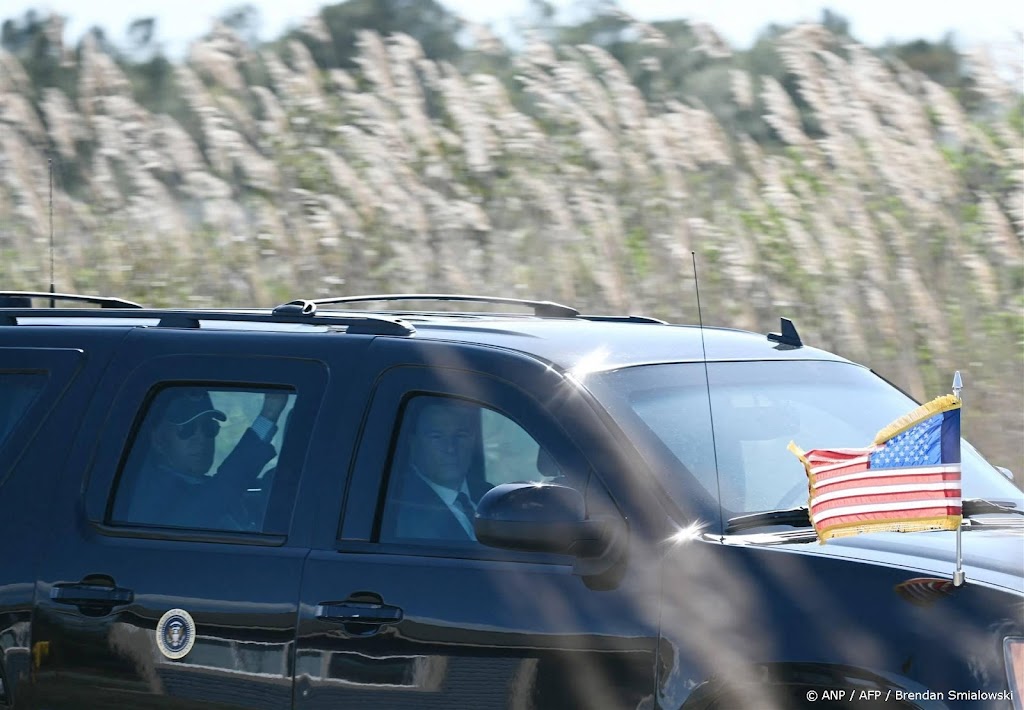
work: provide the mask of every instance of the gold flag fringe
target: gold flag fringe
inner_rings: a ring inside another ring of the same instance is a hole
[[[819,538],[819,543],[824,544],[826,540],[866,533],[891,532],[916,532],[940,530],[956,530],[962,525],[962,515],[948,515],[914,520],[900,520],[847,523],[830,527],[826,525],[821,528],[814,526]]]
[[[797,456],[809,473],[810,469],[810,464],[806,457],[805,452],[793,441],[790,442],[786,449]]]
[[[814,486],[815,482],[810,463],[806,457],[805,453],[800,447],[796,445],[794,441],[790,441],[787,449],[792,453],[799,458],[803,465],[808,479],[808,497],[807,501],[808,515],[810,515],[810,510],[813,497]]]
[[[961,400],[954,395],[942,395],[920,406],[916,409],[894,421],[879,431],[872,444],[878,445],[884,443],[928,418],[937,414],[961,408]]]

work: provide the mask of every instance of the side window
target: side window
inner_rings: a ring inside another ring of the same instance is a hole
[[[402,411],[398,437],[392,455],[380,539],[385,542],[442,541],[446,544],[476,544],[471,521],[479,500],[488,490],[502,483],[548,481],[560,476],[557,464],[529,433],[513,420],[498,412],[468,401],[450,397],[418,396],[409,400]]]
[[[0,447],[14,430],[45,385],[46,381],[46,375],[39,373],[6,373],[0,372]]]
[[[172,386],[160,389],[150,397],[137,425],[118,477],[108,522],[112,524],[152,525],[207,530],[251,532],[273,532],[266,527],[268,505],[275,490],[278,454],[287,440],[289,417],[297,396],[288,389],[223,388],[194,386]]]

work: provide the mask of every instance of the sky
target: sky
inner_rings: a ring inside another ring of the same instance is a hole
[[[1024,2],[1017,0],[762,0],[619,0],[619,5],[633,15],[647,21],[684,18],[709,22],[735,48],[747,48],[766,25],[818,20],[825,6],[849,20],[853,37],[873,47],[889,40],[906,41],[921,38],[936,42],[951,31],[962,49],[984,44],[1015,47],[1015,31],[1024,32]],[[90,26],[101,25],[116,44],[124,39],[126,26],[135,18],[157,17],[157,37],[171,55],[182,55],[189,41],[207,32],[213,19],[242,4],[245,0],[17,0],[0,0],[0,20],[20,17],[29,9],[56,11],[68,18],[64,39],[73,44]],[[510,27],[510,18],[527,16],[530,5],[529,0],[439,0],[444,5],[467,19],[489,25],[500,33]],[[317,12],[324,0],[249,0],[260,10],[262,39],[269,39]],[[580,8],[578,0],[552,0],[566,19]]]

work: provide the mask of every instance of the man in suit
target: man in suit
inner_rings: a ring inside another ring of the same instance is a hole
[[[396,502],[397,508],[396,533],[399,538],[434,539],[467,543],[476,541],[473,526],[476,506],[482,496],[490,487],[481,476],[469,475],[475,466],[479,467],[481,460],[480,431],[480,407],[463,402],[436,397],[425,397],[414,401],[407,412],[405,426],[411,427],[408,436],[408,464],[402,470]]]

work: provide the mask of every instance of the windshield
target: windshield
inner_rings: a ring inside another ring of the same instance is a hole
[[[585,384],[623,426],[677,502],[684,508],[693,498],[720,500],[726,516],[797,506],[807,504],[807,479],[801,462],[786,448],[792,440],[803,449],[869,446],[880,429],[919,404],[865,368],[848,363],[829,361],[757,361],[708,363],[706,380],[703,363],[662,364],[633,367],[589,376]],[[963,497],[1022,501],[1022,493],[966,442],[962,441]],[[970,418],[969,407],[962,415]]]

